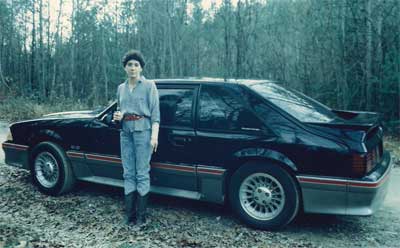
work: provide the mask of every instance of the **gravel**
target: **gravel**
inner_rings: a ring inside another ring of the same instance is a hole
[[[287,247],[302,248],[307,247],[400,247],[397,236],[400,232],[400,143],[398,138],[388,140],[384,146],[391,149],[395,167],[388,194],[381,210],[369,217],[319,215],[301,214],[290,225],[278,232],[270,232],[251,229],[238,221],[233,215],[229,207],[177,198],[151,195],[149,205],[150,223],[143,227],[129,227],[122,224],[123,212],[123,193],[122,189],[87,183],[79,183],[71,193],[58,197],[52,197],[40,193],[32,184],[29,172],[5,165],[3,152],[0,150],[0,247],[38,248],[51,247],[100,247],[127,248],[150,247],[244,247],[248,248]],[[0,141],[5,139],[7,124],[0,121]]]
[[[370,217],[315,215],[300,214],[289,226],[278,232],[254,230],[237,221],[227,206],[223,206],[177,198],[151,195],[149,205],[150,223],[143,227],[129,227],[122,224],[123,212],[123,194],[122,189],[87,183],[79,183],[73,192],[59,197],[53,197],[42,194],[32,185],[29,172],[0,164],[0,247],[117,247],[121,248],[142,247],[281,247],[398,247],[397,235],[400,231],[400,213],[398,207],[398,198]],[[396,174],[400,179],[400,169],[395,169]]]

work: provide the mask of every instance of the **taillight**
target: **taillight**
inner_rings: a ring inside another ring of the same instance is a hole
[[[367,164],[367,158],[366,160],[367,155],[365,154],[353,154],[352,161],[352,172],[354,176],[358,177],[362,176],[366,174]]]
[[[375,161],[374,157],[375,158],[374,152],[369,152],[366,157],[367,161],[366,162],[366,172],[369,172],[372,168],[375,162],[374,159]]]
[[[375,165],[379,163],[381,159],[381,155],[380,151],[379,146],[377,146],[369,152],[365,154],[353,154],[352,159],[352,171],[354,176],[358,177],[363,176],[372,170],[375,166]]]

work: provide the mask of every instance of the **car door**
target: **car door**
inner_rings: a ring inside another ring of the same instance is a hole
[[[242,149],[248,147],[256,147],[259,140],[264,139],[268,136],[268,132],[260,120],[252,111],[249,106],[248,97],[240,86],[227,83],[225,84],[214,84],[216,85],[207,84],[201,85],[199,97],[198,115],[196,127],[197,143],[198,147],[196,157],[199,163],[209,166],[221,167],[228,169],[232,165],[233,154]]]
[[[120,131],[115,123],[111,121],[113,112],[117,108],[115,103],[108,108],[107,112],[98,118],[92,120],[89,126],[87,135],[90,137],[90,146],[86,156],[86,162],[90,170],[92,175],[96,176],[122,180],[123,167],[120,158]]]
[[[195,105],[198,87],[197,85],[180,85],[168,84],[159,84],[158,89],[160,100],[160,111],[161,115],[158,150],[152,155],[151,180],[152,187],[166,187],[191,191],[197,191],[195,162],[194,155],[196,151],[195,148],[194,115]]]

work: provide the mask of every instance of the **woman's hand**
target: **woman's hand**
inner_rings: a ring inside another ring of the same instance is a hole
[[[122,113],[119,111],[115,111],[113,115],[113,120],[116,121],[121,121],[123,116],[122,117]]]
[[[158,140],[157,139],[153,139],[153,137],[150,142],[151,145],[154,153],[157,151],[158,144]]]
[[[154,154],[157,150],[158,144],[159,125],[160,124],[156,122],[152,124],[152,130],[150,143],[152,147]]]

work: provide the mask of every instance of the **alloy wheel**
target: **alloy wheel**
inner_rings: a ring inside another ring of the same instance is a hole
[[[57,183],[60,175],[58,162],[52,154],[48,152],[42,152],[37,155],[35,160],[34,162],[35,176],[37,180],[42,186],[46,188],[50,188],[54,187]]]
[[[277,179],[268,174],[264,173],[256,173],[249,176],[244,180],[240,186],[239,193],[240,204],[246,213],[252,217],[256,219],[261,221],[270,220],[276,217],[283,210],[285,202],[285,193],[281,184]]]

